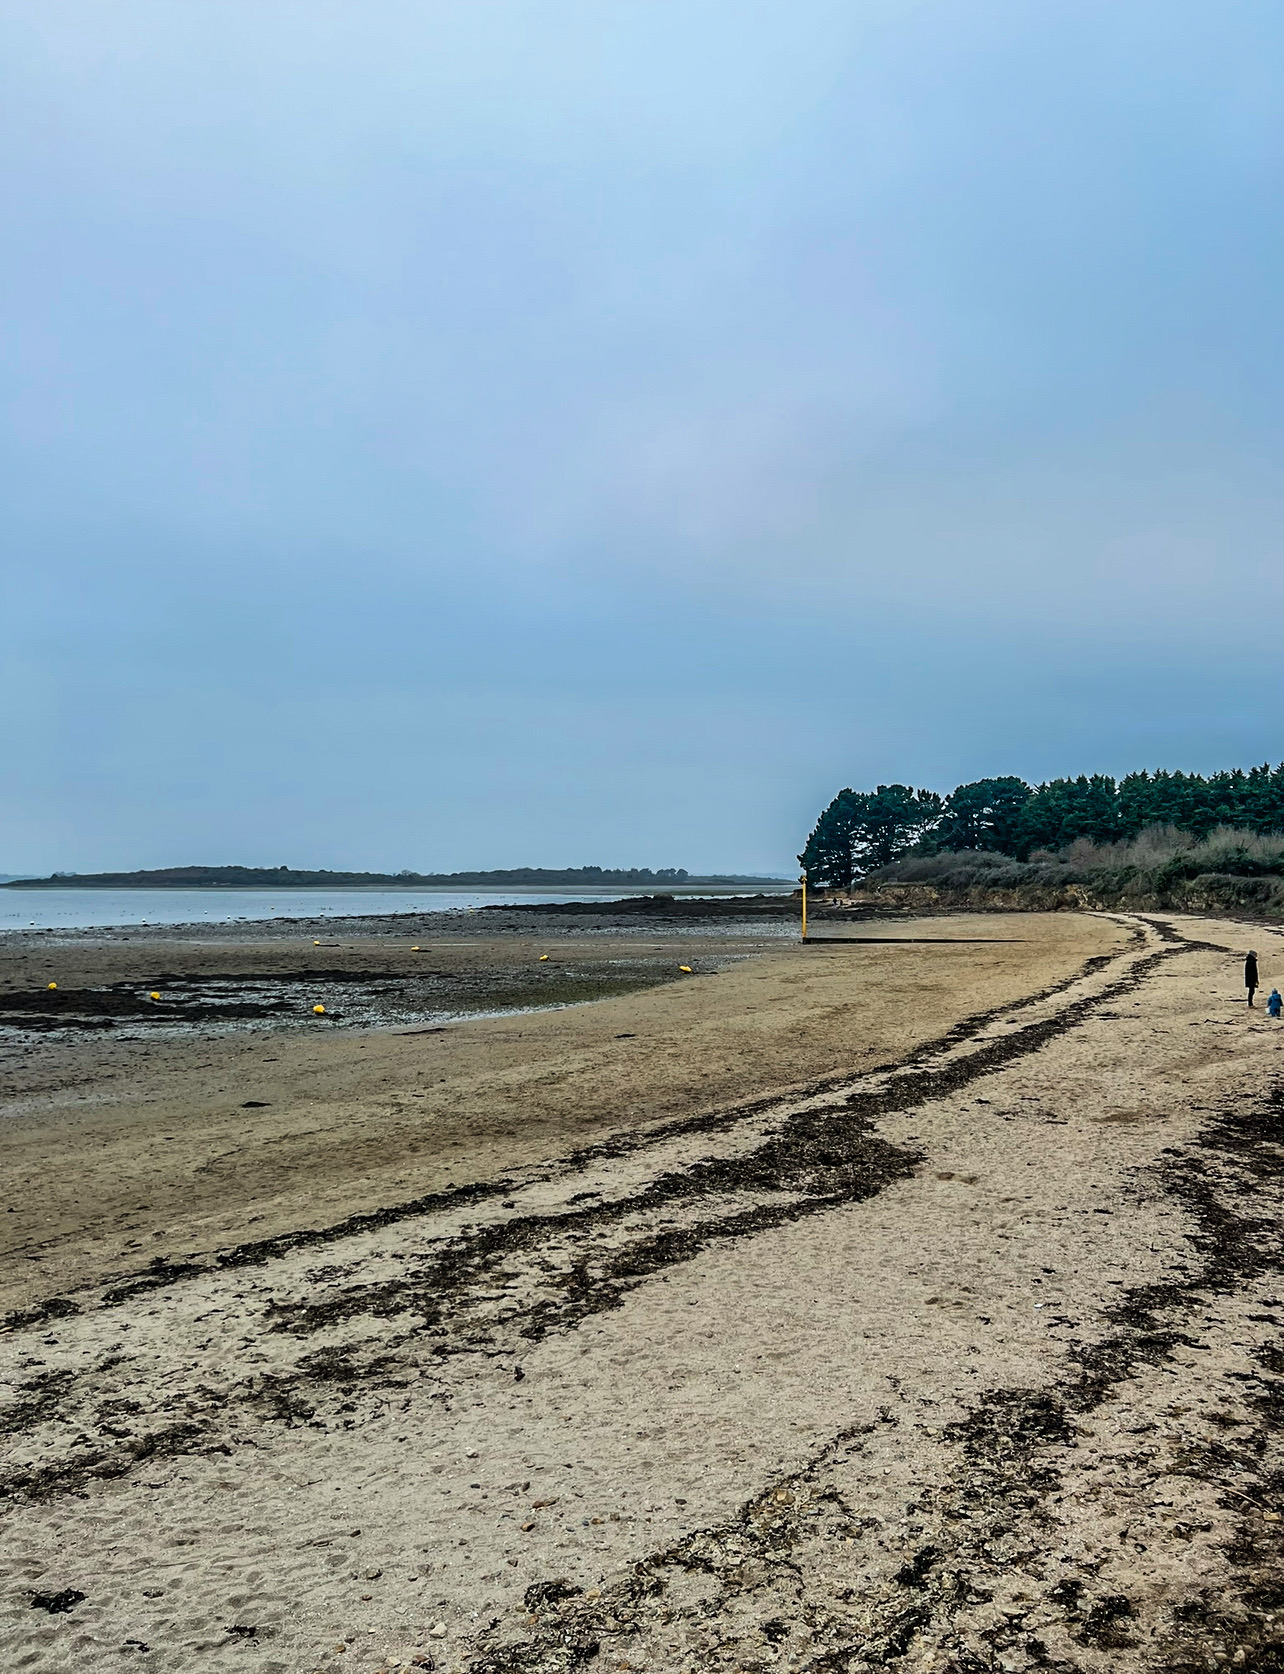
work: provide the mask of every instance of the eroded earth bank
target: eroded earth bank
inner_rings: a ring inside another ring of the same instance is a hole
[[[1243,1007],[1238,967],[1249,931],[1234,923],[1060,914],[818,927],[835,939],[798,948],[765,925],[722,938],[664,925],[512,929],[507,958],[664,957],[692,974],[562,1011],[480,1019],[430,1034],[407,1028],[207,1033],[94,1047],[51,1037],[11,1060],[7,1198],[3,1555],[6,1667],[301,1671],[434,1666],[474,1674],[569,1670],[1257,1670],[1283,1667],[1284,1320],[1278,1026]],[[1284,937],[1253,929],[1267,986],[1284,972]]]

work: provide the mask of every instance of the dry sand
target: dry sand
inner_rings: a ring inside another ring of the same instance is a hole
[[[1237,1004],[1242,925],[1032,915],[955,917],[840,932],[894,940],[799,947],[757,937],[597,936],[593,956],[625,962],[677,954],[701,973],[576,1009],[462,1023],[441,1034],[281,1030],[142,1042],[46,1040],[11,1068],[2,1203],[9,1224],[4,1570],[6,1667],[296,1671],[425,1666],[487,1674],[540,1670],[1080,1670],[1281,1666],[1284,1311],[1278,1226],[1283,1160],[1275,1081],[1281,1028]],[[1268,986],[1284,963],[1284,937],[1253,929]],[[553,931],[475,957],[535,960]],[[569,932],[558,957],[590,955]]]

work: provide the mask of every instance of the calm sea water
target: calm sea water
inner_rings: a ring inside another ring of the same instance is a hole
[[[599,891],[499,891],[294,889],[289,891],[251,890],[55,889],[0,891],[0,930],[96,928],[341,917],[423,913],[485,906],[618,899],[633,892],[618,888]],[[764,892],[776,893],[764,884]]]

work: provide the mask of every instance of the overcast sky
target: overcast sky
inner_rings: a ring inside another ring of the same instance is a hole
[[[1284,20],[1278,3],[1165,0],[579,0],[153,0],[0,0],[0,499],[4,521],[2,871],[225,862],[421,869],[595,863],[768,871],[791,867],[819,807],[840,787],[1172,767],[1202,770],[1281,757]]]

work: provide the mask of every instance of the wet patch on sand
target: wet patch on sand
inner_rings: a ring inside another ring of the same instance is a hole
[[[308,968],[270,975],[250,972],[195,976],[167,971],[99,987],[59,987],[0,992],[0,1033],[38,1034],[87,1032],[126,1026],[152,1033],[229,1028],[255,1023],[274,1027],[395,1026],[496,1013],[572,1005],[628,994],[681,977],[672,959],[626,961],[553,961],[522,974],[508,967],[462,973],[423,968],[401,977],[383,970]],[[709,974],[707,970],[696,960],[691,974]]]

